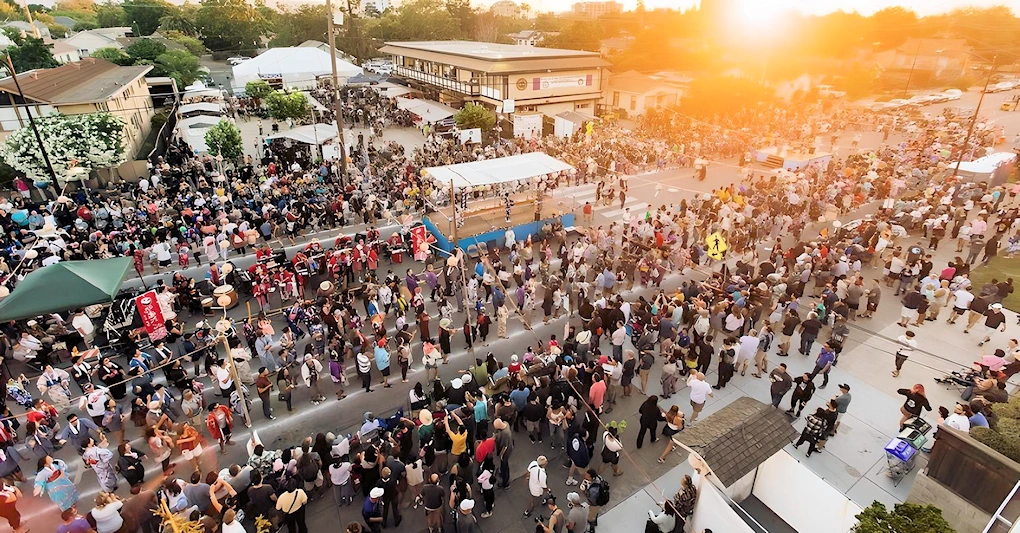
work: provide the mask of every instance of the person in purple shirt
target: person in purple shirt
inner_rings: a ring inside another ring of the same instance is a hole
[[[835,359],[835,353],[829,344],[825,342],[816,360],[815,367],[810,376],[812,381],[820,372],[823,376],[823,384],[818,388],[825,388],[827,385],[832,364]]]
[[[405,281],[410,293],[414,294],[415,290],[418,286],[418,282],[417,278],[412,269],[407,269],[406,274]]]

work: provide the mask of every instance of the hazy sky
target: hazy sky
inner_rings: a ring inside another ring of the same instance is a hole
[[[812,14],[825,13],[838,10],[856,11],[866,15],[886,7],[898,5],[909,8],[922,15],[944,12],[959,7],[1005,5],[1010,7],[1016,13],[1020,13],[1020,0],[749,0],[756,2],[767,2],[781,9],[790,8]],[[532,0],[528,2],[536,11],[568,11],[574,0]],[[650,8],[663,7],[686,9],[698,4],[698,0],[645,0],[645,5]],[[638,0],[618,0],[628,9],[632,9]],[[496,0],[475,0],[481,4],[491,4]]]

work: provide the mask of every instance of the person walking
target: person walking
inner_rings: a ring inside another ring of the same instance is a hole
[[[530,517],[534,509],[542,498],[549,494],[549,489],[547,484],[548,480],[546,469],[548,461],[544,455],[540,455],[536,460],[531,462],[527,468],[527,473],[529,492],[531,496],[529,505],[522,515],[526,518]]]
[[[815,386],[809,373],[804,373],[803,375],[793,380],[793,393],[791,397],[791,408],[785,412],[799,418],[804,408],[813,395],[815,390]]]
[[[21,522],[21,515],[17,508],[17,502],[23,498],[22,492],[14,483],[12,479],[8,478],[3,478],[0,482],[0,516],[6,520],[15,533],[24,533],[28,531],[28,526],[22,527]]]
[[[655,395],[651,395],[639,406],[639,420],[640,426],[637,437],[636,448],[641,450],[646,432],[650,432],[650,439],[653,444],[657,439],[656,430],[658,421],[664,417],[658,405],[659,396]]]
[[[895,358],[894,360],[895,368],[891,375],[898,378],[903,365],[907,360],[912,352],[917,348],[917,342],[914,338],[916,334],[912,331],[908,330],[896,339],[900,346],[895,353]]]
[[[570,462],[570,467],[568,471],[568,477],[566,481],[566,486],[575,486],[580,483],[574,476],[575,470],[582,479],[584,474],[590,463],[591,458],[589,450],[585,440],[586,430],[579,424],[573,424],[569,427],[570,432],[567,450],[567,455]]]
[[[619,437],[619,429],[615,426],[610,424],[607,430],[603,433],[603,447],[601,453],[601,457],[602,461],[598,469],[599,473],[606,464],[610,464],[614,476],[621,476],[623,472],[619,465],[621,453],[623,446],[622,442]]]
[[[816,377],[819,373],[823,375],[823,383],[819,388],[823,389],[827,386],[829,375],[832,365],[835,360],[835,354],[831,347],[828,343],[824,343],[822,348],[816,360],[814,369],[810,375],[812,380]]]
[[[771,403],[774,408],[778,408],[784,395],[792,388],[793,384],[792,379],[787,371],[787,364],[782,363],[772,370],[769,375],[770,384]]]
[[[986,318],[985,323],[986,334],[982,341],[978,342],[978,346],[982,346],[991,340],[992,335],[998,330],[1002,332],[1006,331],[1006,320],[1002,310],[1003,307],[1001,303],[993,303],[984,314]]]
[[[267,367],[263,366],[259,370],[258,376],[255,381],[255,386],[257,393],[262,405],[262,411],[265,417],[270,420],[275,420],[275,416],[273,416],[271,406],[271,392],[273,388],[273,384],[269,376],[269,371]]]
[[[803,443],[807,442],[809,446],[806,454],[809,458],[812,453],[819,451],[815,448],[819,440],[823,438],[827,428],[824,418],[825,413],[825,408],[819,407],[815,413],[809,415],[805,418],[806,426],[802,431],[799,440],[794,444],[794,448],[799,448]]]
[[[704,374],[700,372],[696,372],[688,379],[687,384],[690,389],[690,403],[692,407],[692,413],[689,424],[693,425],[701,412],[708,397],[713,397],[712,388],[705,380]]]
[[[440,477],[438,473],[434,473],[429,476],[428,481],[422,489],[421,498],[421,502],[425,510],[428,533],[442,533],[445,514],[444,510],[447,499],[446,489],[440,483]]]

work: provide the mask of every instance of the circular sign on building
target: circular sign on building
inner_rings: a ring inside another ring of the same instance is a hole
[[[521,78],[516,81],[516,86],[518,90],[523,91],[527,89],[528,85],[527,79]]]

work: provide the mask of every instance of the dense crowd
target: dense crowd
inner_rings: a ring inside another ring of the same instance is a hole
[[[0,423],[1,514],[20,532],[17,512],[22,480],[62,510],[61,532],[154,531],[153,503],[163,500],[173,513],[201,521],[207,531],[243,532],[257,515],[305,533],[305,506],[331,489],[338,505],[360,504],[364,523],[348,526],[349,532],[375,531],[422,507],[430,531],[470,531],[496,507],[496,489],[509,486],[511,460],[527,463],[529,499],[524,516],[539,511],[543,533],[592,529],[626,460],[621,426],[607,417],[620,397],[643,393],[635,449],[666,436],[659,462],[666,462],[675,446],[671,437],[697,421],[707,398],[739,372],[770,379],[771,402],[796,417],[827,380],[850,336],[849,322],[871,318],[887,290],[900,297],[902,335],[888,367],[897,376],[931,320],[984,328],[981,342],[1000,362],[945,379],[962,381],[967,408],[941,415],[948,425],[995,424],[987,405],[1005,400],[1005,381],[1020,368],[1018,343],[995,333],[1006,328],[1000,302],[1014,291],[1011,278],[972,288],[967,274],[973,264],[1019,246],[1017,189],[932,180],[952,159],[944,151],[960,128],[933,121],[894,145],[852,154],[800,172],[746,173],[745,179],[700,197],[624,215],[622,224],[588,224],[580,238],[556,232],[492,247],[474,264],[463,258],[409,269],[387,261],[381,245],[407,246],[400,234],[391,242],[372,226],[402,214],[417,214],[450,199],[419,173],[424,167],[543,150],[573,163],[578,171],[546,179],[545,188],[598,180],[605,191],[627,192],[626,175],[642,168],[691,163],[684,158],[735,156],[752,146],[724,132],[748,129],[756,138],[808,136],[792,124],[821,120],[788,111],[762,111],[660,140],[607,126],[569,140],[513,141],[490,147],[459,145],[433,135],[412,152],[369,135],[355,142],[349,176],[339,176],[334,162],[303,166],[274,159],[247,162],[220,179],[210,158],[195,158],[179,147],[154,164],[150,180],[39,202],[17,195],[4,201],[8,285],[10,271],[47,223],[64,230],[63,245],[48,244],[35,263],[130,255],[139,274],[210,264],[203,280],[180,272],[158,288],[169,336],[149,344],[138,331],[121,339],[126,361],[73,355],[96,344],[97,327],[84,311],[4,325],[4,354],[42,367],[35,384],[10,375],[7,393],[25,408]],[[249,462],[204,471],[201,462],[203,442],[227,451],[234,427],[255,398],[266,420],[279,408],[344,399],[355,378],[366,392],[409,382],[420,366],[426,373],[408,395],[408,412],[365,414],[364,424],[348,437],[338,427],[277,451],[253,442]],[[202,315],[201,297],[226,283],[245,288],[261,312],[233,328],[186,327],[184,317]],[[838,434],[840,417],[851,405],[848,385],[809,416],[801,441],[813,453]],[[561,508],[548,483],[549,457],[515,457],[514,440],[523,437],[565,452],[569,491]],[[562,320],[563,332],[535,338],[510,356],[482,355],[488,345],[504,347],[510,317],[528,324]],[[57,449],[68,445],[80,454],[103,488],[86,514]],[[695,506],[694,484],[689,478],[647,526],[663,533],[681,528]],[[294,244],[303,232],[355,224],[369,226],[352,238],[311,242],[279,261],[283,238]],[[364,110],[365,125],[390,120],[392,109],[364,90],[345,94],[346,114]],[[884,201],[880,215],[845,225],[816,224],[876,200]],[[462,346],[477,356],[454,380],[441,380],[438,371]],[[919,384],[899,391],[906,397],[901,423],[930,407]],[[954,243],[962,256],[938,269],[929,252]],[[689,274],[693,268],[708,275],[702,283],[685,276],[676,292],[659,288],[667,276]],[[803,375],[788,371],[789,356],[791,347],[815,361]],[[730,246],[724,262],[716,261],[705,237],[718,233]],[[258,258],[252,269],[223,268],[232,258],[251,252]],[[686,393],[690,407],[660,410],[658,400]],[[75,364],[66,369],[53,366],[66,348]],[[114,494],[122,479],[132,491],[124,500]],[[146,476],[146,463],[157,465],[163,477]],[[829,116],[834,132],[849,115]],[[778,129],[754,129],[775,119],[781,113]],[[231,353],[226,361],[215,348],[224,341]],[[28,211],[24,224],[11,215],[21,207]],[[182,479],[177,456],[192,467]]]

